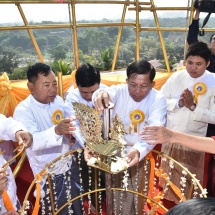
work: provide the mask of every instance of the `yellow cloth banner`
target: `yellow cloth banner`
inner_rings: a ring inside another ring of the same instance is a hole
[[[18,103],[26,98],[30,93],[27,87],[27,80],[14,81],[10,81],[6,73],[2,73],[4,74],[0,76],[0,113],[1,113],[9,117],[13,115],[13,112],[15,108]],[[126,83],[126,71],[121,71],[117,72],[107,72],[105,73],[101,72],[101,82],[106,85],[109,86],[124,83]],[[65,94],[68,89],[73,85],[76,87],[75,80],[75,71],[73,71],[71,75],[67,75],[62,77],[63,83],[63,93]],[[157,72],[155,80],[156,84],[155,85],[155,89],[160,89],[161,87],[172,73]]]

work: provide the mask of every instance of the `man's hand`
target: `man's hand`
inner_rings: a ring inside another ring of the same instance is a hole
[[[58,135],[65,135],[69,134],[73,135],[74,134],[76,129],[75,125],[76,124],[71,122],[75,121],[75,118],[74,117],[70,117],[68,118],[62,119],[55,127],[55,133]]]
[[[192,93],[189,89],[185,89],[183,92],[184,104],[185,107],[189,109],[192,105],[193,107],[194,102],[194,99]]]
[[[21,148],[22,144],[24,144],[26,148],[31,146],[33,139],[32,134],[31,134],[28,132],[20,130],[21,131],[17,131],[15,135],[17,141],[19,146],[20,146]]]
[[[180,108],[181,107],[185,106],[186,108],[190,108],[194,103],[193,99],[194,100],[192,92],[188,89],[185,89],[182,93],[180,97],[179,104]]]
[[[94,105],[97,110],[102,111],[109,106],[110,100],[109,94],[105,91],[100,91],[100,92],[96,94],[94,101]]]
[[[173,132],[165,127],[163,126],[146,126],[144,129],[144,131],[140,132],[140,137],[141,139],[146,141],[148,145],[149,144],[160,144],[171,143],[172,138],[173,136]]]
[[[5,172],[4,171],[1,167],[0,170],[0,196],[3,192],[5,188],[6,189],[7,184],[8,180],[7,175],[8,177],[9,173]]]
[[[127,155],[128,160],[127,161],[130,167],[131,167],[137,164],[139,161],[140,154],[138,150],[134,149],[131,149],[131,150]]]
[[[197,9],[196,8],[195,14],[193,18],[194,20],[198,20],[200,16],[200,11]],[[197,5],[200,6],[200,3]]]
[[[178,104],[180,108],[183,107],[184,107],[184,101],[183,94],[180,95],[179,103]]]
[[[190,108],[194,103],[194,98],[191,91],[189,89],[185,89],[180,96],[179,103],[179,107],[183,107],[185,106],[186,108]]]
[[[92,157],[96,157],[97,155],[97,154],[91,151],[87,145],[84,149],[84,158],[87,163]]]

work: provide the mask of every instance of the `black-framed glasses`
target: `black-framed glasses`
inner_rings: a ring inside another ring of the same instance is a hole
[[[144,85],[139,85],[139,86],[133,83],[128,83],[129,88],[136,91],[136,90],[140,89],[139,90],[143,92],[147,91],[151,88],[151,84],[150,86]]]

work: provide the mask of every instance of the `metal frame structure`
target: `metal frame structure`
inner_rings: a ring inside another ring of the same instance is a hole
[[[144,179],[139,187],[142,187],[142,191],[138,192],[134,190],[126,190],[126,192],[132,193],[141,198],[140,203],[139,210],[139,214],[143,214],[142,211],[145,203],[142,200],[144,199],[149,200],[148,202],[151,207],[149,214],[152,214],[153,210],[155,210],[153,214],[157,214],[156,211],[160,208],[162,213],[168,211],[168,209],[163,205],[162,200],[162,192],[157,194],[154,192],[154,187],[156,183],[157,179],[156,172],[160,172],[157,170],[162,170],[162,166],[161,168],[159,159],[165,158],[169,164],[170,160],[174,166],[180,168],[180,170],[186,172],[186,174],[192,182],[191,183],[193,186],[190,187],[190,192],[187,198],[188,199],[194,198],[194,192],[197,192],[196,197],[207,198],[205,192],[198,179],[196,179],[194,174],[192,174],[189,170],[179,163],[170,157],[166,155],[161,152],[154,150],[151,151],[155,154],[151,158],[146,156],[143,160],[150,162],[151,167],[150,174],[148,175],[143,174],[143,179],[145,176],[149,177],[149,183],[147,183],[147,188],[151,194],[147,196],[143,191],[144,187]],[[58,161],[67,157],[71,158],[72,153],[81,153],[80,148],[76,151],[76,150],[68,152],[58,157],[51,162],[47,164],[45,168],[36,176],[29,187],[24,199],[22,207],[19,211],[21,215],[26,214],[29,208],[28,206],[28,200],[30,193],[35,186],[35,184],[40,186],[38,180],[40,177],[45,176],[49,177],[50,175],[47,170],[52,166]],[[55,210],[54,198],[52,197],[52,187],[50,181],[48,184],[50,195],[50,199],[52,214],[55,215],[59,214],[62,209],[67,206],[75,200],[94,193],[104,192],[106,189],[102,187],[96,187],[95,190],[87,191],[74,198],[75,199],[68,200],[68,202],[56,211]],[[111,187],[111,191],[123,191],[125,192],[124,188],[118,187]],[[38,206],[40,203],[38,199],[38,202],[36,201],[34,206],[35,210],[33,213],[39,208]],[[164,174],[169,176],[169,182],[171,185],[171,177],[168,172],[164,172]],[[182,200],[180,201],[185,201],[184,196],[179,194],[178,198]],[[98,196],[96,196],[96,208],[98,206]],[[107,207],[109,211],[105,212],[108,214],[112,214],[109,207]],[[173,190],[177,196],[177,190],[176,186]],[[96,215],[100,214],[98,207],[97,209]],[[150,192],[150,182],[152,185],[152,189]],[[155,168],[154,164],[157,163],[156,168]],[[119,201],[117,204],[121,204]],[[181,181],[180,177],[178,180]],[[40,199],[39,195],[37,198]],[[53,172],[52,174],[57,174]],[[80,157],[76,159],[80,159]]]
[[[136,60],[140,60],[140,33],[153,31],[157,32],[159,38],[164,59],[167,70],[169,74],[171,71],[166,50],[165,43],[162,33],[165,32],[183,32],[186,34],[189,24],[192,20],[194,12],[193,4],[195,0],[187,0],[187,7],[157,7],[154,2],[154,0],[144,0],[146,1],[138,0],[86,0],[0,0],[0,4],[12,4],[16,6],[22,18],[24,25],[12,26],[0,26],[0,31],[15,30],[27,30],[28,33],[34,47],[36,53],[40,61],[44,63],[44,59],[39,46],[32,30],[35,29],[44,29],[65,28],[70,29],[71,33],[71,40],[73,45],[71,47],[74,57],[74,65],[77,69],[79,65],[78,42],[78,36],[77,31],[79,28],[92,27],[119,27],[114,53],[112,64],[111,71],[115,70],[116,63],[119,52],[119,49],[122,35],[123,27],[128,26],[133,26],[136,36],[136,51],[135,56]],[[69,24],[58,24],[30,25],[26,17],[22,8],[23,4],[64,4],[68,5],[69,20]],[[122,5],[123,7],[121,18],[121,22],[91,23],[77,23],[76,18],[76,5],[80,4],[89,4],[99,4],[103,5],[108,4]],[[187,11],[187,23],[185,27],[161,27],[159,21],[157,11]],[[155,27],[147,27],[141,26],[140,21],[140,13],[144,11],[149,11],[153,13],[155,23]],[[127,11],[134,11],[136,15],[135,21],[126,21],[125,17]],[[205,32],[215,32],[215,28],[204,28]],[[59,93],[62,97],[62,88],[59,87]],[[61,74],[58,74],[58,78],[62,80]],[[187,48],[186,38],[184,47]]]
[[[119,50],[120,42],[122,34],[123,27],[128,26],[133,26],[136,34],[136,60],[139,60],[140,56],[140,32],[145,31],[157,31],[159,38],[165,62],[168,72],[170,72],[170,68],[169,64],[162,32],[186,32],[188,27],[180,28],[168,28],[160,27],[157,11],[172,10],[186,11],[190,12],[190,23],[193,16],[193,8],[189,6],[189,4],[193,6],[193,0],[190,1],[188,0],[188,6],[189,7],[156,7],[153,0],[148,0],[144,1],[138,0],[99,0],[95,1],[87,0],[0,0],[0,4],[12,4],[16,5],[22,18],[24,25],[20,26],[0,26],[0,30],[27,30],[33,44],[36,52],[41,62],[44,62],[44,59],[36,40],[32,31],[34,29],[40,29],[63,28],[69,28],[72,30],[73,46],[72,48],[74,53],[75,63],[76,69],[79,65],[77,29],[85,27],[97,27],[118,26],[119,28],[115,49],[111,71],[114,71]],[[70,23],[68,24],[40,25],[30,25],[22,9],[22,4],[67,4],[70,8]],[[119,4],[124,5],[121,17],[121,22],[103,23],[76,23],[76,4]],[[139,18],[141,11],[151,11],[153,14],[156,27],[145,27],[141,26]],[[136,14],[136,18],[135,22],[125,22],[125,16],[127,11],[134,11]],[[214,32],[214,29],[205,29],[206,32]]]
[[[154,0],[144,0],[146,1],[138,0],[97,0],[93,1],[89,0],[0,0],[0,4],[12,4],[16,6],[22,18],[24,25],[16,26],[0,26],[0,31],[15,30],[25,30],[27,31],[40,61],[44,63],[44,59],[34,35],[32,29],[45,29],[64,28],[71,29],[71,34],[73,42],[73,47],[71,47],[74,53],[75,68],[79,67],[78,40],[77,29],[87,27],[119,27],[118,34],[116,42],[115,49],[111,71],[114,71],[119,50],[122,35],[123,27],[128,26],[133,27],[136,35],[136,55],[135,53],[136,60],[140,60],[140,33],[146,31],[156,31],[158,34],[164,58],[167,69],[167,72],[171,72],[162,32],[187,32],[187,26],[180,28],[168,28],[160,27],[159,19],[157,13],[157,11],[173,10],[186,11],[189,13],[189,22],[191,22],[193,15],[193,5],[193,0],[188,0],[188,7],[156,7]],[[38,25],[30,25],[26,17],[22,8],[23,4],[60,4],[67,4],[69,7],[69,13],[70,17],[69,24]],[[76,23],[76,4],[119,4],[123,5],[123,8],[120,22],[96,23]],[[153,14],[155,23],[155,27],[145,27],[141,26],[140,21],[140,13],[143,11],[151,11]],[[131,11],[135,12],[136,18],[134,22],[130,22],[126,21],[125,17],[127,11]],[[62,89],[62,74],[59,73],[58,75],[60,95],[63,96]],[[210,28],[206,28],[204,32],[215,32],[215,29]],[[22,162],[26,156],[24,153]],[[21,167],[19,164],[18,166],[19,170]],[[32,184],[34,185],[35,180]]]

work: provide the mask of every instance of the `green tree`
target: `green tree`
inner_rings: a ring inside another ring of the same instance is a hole
[[[169,60],[170,69],[173,69],[173,65],[177,63],[178,62],[176,58],[176,57],[173,56],[171,60]]]
[[[122,36],[121,41],[124,42],[128,41],[128,39],[132,36],[130,35],[134,35],[134,33],[131,29],[124,27],[122,32]]]
[[[129,44],[124,45],[120,47],[117,60],[122,61],[121,63],[125,62],[125,66],[123,67],[127,67],[128,65],[129,64],[135,60],[135,54],[136,50],[134,53],[131,49],[132,49],[131,46],[133,47],[133,45],[129,43]]]
[[[72,63],[67,63],[65,62],[61,59],[57,61],[54,61],[52,66],[56,73],[57,72],[62,72],[62,75],[66,75],[71,74],[72,70],[70,66],[71,64]]]
[[[85,54],[89,53],[88,52],[88,39],[84,37],[80,36],[79,38],[78,36],[78,42],[79,50],[80,50]]]
[[[8,72],[6,73],[11,74],[14,68],[18,67],[18,63],[16,54],[13,52],[7,51],[3,51],[0,55],[0,72]]]
[[[25,68],[15,68],[9,76],[9,79],[12,80],[22,80],[27,78],[27,69]]]
[[[87,29],[84,34],[83,37],[83,41],[85,42],[88,53],[89,54],[93,54],[91,53],[95,50],[97,50],[101,51],[109,47],[113,46],[113,42],[116,42],[111,38],[110,38],[108,34],[106,32],[95,30],[97,29]]]
[[[51,57],[56,61],[57,61],[61,59],[65,59],[66,57],[66,55],[68,51],[68,49],[65,45],[61,44],[57,46],[50,51],[51,53]]]
[[[39,46],[41,50],[46,48],[47,44],[48,44],[48,40],[44,37],[39,37],[35,40],[37,40],[38,46]]]
[[[105,50],[101,52],[102,65],[102,69],[104,70],[108,70],[111,69],[112,63],[113,53],[113,49],[107,48]]]
[[[80,50],[79,51],[79,58],[81,63],[89,63],[94,66],[100,70],[102,70],[102,64],[101,55],[99,51],[97,50],[96,52],[96,50],[91,54],[93,55],[89,55],[85,54]]]
[[[56,35],[47,35],[46,38],[47,39],[49,48],[52,48],[58,46],[62,40],[62,38]]]
[[[119,29],[119,27],[108,27],[107,29],[106,27],[106,32],[107,32],[110,38],[115,38],[113,37],[117,36]]]
[[[16,48],[19,47],[23,47],[23,49],[27,49],[28,48],[28,44],[31,43],[32,45],[32,43],[28,35],[26,34],[28,33],[26,33],[21,32],[23,33],[17,34],[13,34],[9,37],[3,41],[5,46],[10,47]]]

